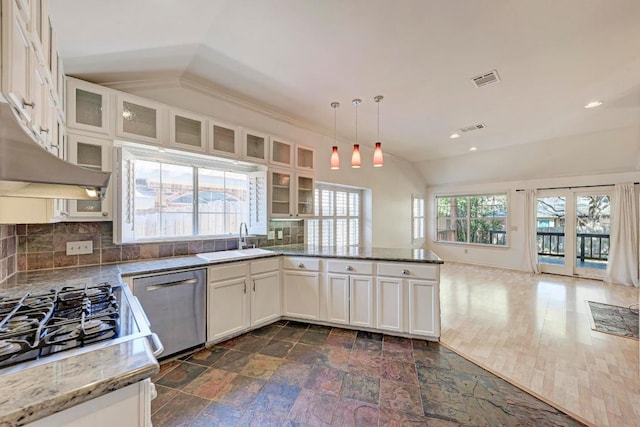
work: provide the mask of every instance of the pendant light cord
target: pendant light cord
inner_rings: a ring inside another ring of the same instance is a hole
[[[355,120],[356,128],[355,130],[356,144],[358,144],[358,103],[355,104],[356,109]]]
[[[379,132],[380,113],[380,103],[378,100],[377,105],[377,139],[378,143],[380,141]]]

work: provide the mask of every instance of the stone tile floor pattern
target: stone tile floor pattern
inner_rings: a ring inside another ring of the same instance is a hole
[[[174,426],[484,426],[578,426],[582,424],[452,352],[437,343],[295,322],[281,321],[179,359],[163,362],[160,371],[153,379],[158,391],[158,397],[152,401],[152,420],[154,427]]]

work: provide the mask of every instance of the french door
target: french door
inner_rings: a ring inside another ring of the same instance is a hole
[[[539,191],[537,196],[536,217],[537,221],[536,234],[538,253],[538,263],[540,271],[549,273],[602,279],[605,273],[609,250],[611,202],[612,192],[604,186],[600,188],[591,188],[587,191],[571,190],[551,190]]]

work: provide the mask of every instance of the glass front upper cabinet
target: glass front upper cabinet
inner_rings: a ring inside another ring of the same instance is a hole
[[[260,163],[267,163],[268,159],[268,143],[269,139],[268,135],[250,130],[245,130],[243,133],[243,141],[242,145],[243,153],[243,157],[248,161]]]
[[[112,141],[103,139],[70,134],[68,137],[68,149],[69,161],[85,168],[97,171],[111,171],[112,165]],[[82,219],[111,220],[111,199],[113,185],[109,185],[105,198],[99,201],[85,200],[69,200],[69,219]]]
[[[193,151],[206,152],[206,120],[204,117],[183,111],[170,111],[170,140],[169,144],[183,149],[187,149]]]
[[[270,196],[269,200],[270,206],[270,217],[288,217],[292,216],[291,206],[292,208],[292,174],[289,172],[275,170],[270,172]]]
[[[226,157],[237,158],[240,156],[239,132],[235,126],[230,125],[219,122],[210,121],[209,122],[209,149],[214,154]]]
[[[311,171],[315,170],[315,150],[309,147],[301,145],[296,145],[295,161],[295,165],[296,169],[300,170],[304,170]]]
[[[314,177],[299,174],[296,176],[297,190],[297,209],[294,215],[304,217],[306,216],[314,216]]]
[[[110,97],[110,93],[108,89],[103,87],[78,80],[69,78],[67,82],[67,93],[68,104],[67,127],[105,134],[110,134],[109,115]]]
[[[271,137],[270,158],[270,163],[275,165],[287,167],[291,167],[293,162],[293,144],[283,141],[279,138],[275,138]]]
[[[125,95],[118,95],[117,104],[117,120],[116,135],[124,138],[157,144],[161,144],[161,124],[166,122],[166,110],[159,105],[139,98]]]

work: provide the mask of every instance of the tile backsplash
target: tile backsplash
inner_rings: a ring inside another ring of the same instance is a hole
[[[69,222],[50,224],[21,224],[14,226],[1,226],[2,256],[0,260],[0,282],[9,277],[16,271],[27,271],[115,263],[139,260],[163,258],[231,249],[237,249],[238,237],[158,243],[118,245],[113,243],[113,226],[111,222]],[[304,221],[270,221],[269,231],[273,231],[276,238],[281,230],[283,239],[268,239],[264,236],[249,237],[248,242],[259,247],[304,243]],[[66,255],[66,243],[72,241],[88,241],[93,241],[93,253],[85,255]],[[13,248],[13,255],[9,255],[9,248]],[[3,266],[13,264],[11,268]],[[7,256],[5,261],[5,244]],[[5,278],[1,275],[6,271]]]
[[[16,225],[0,225],[0,283],[11,277],[16,271],[16,264],[17,244],[16,229]]]

